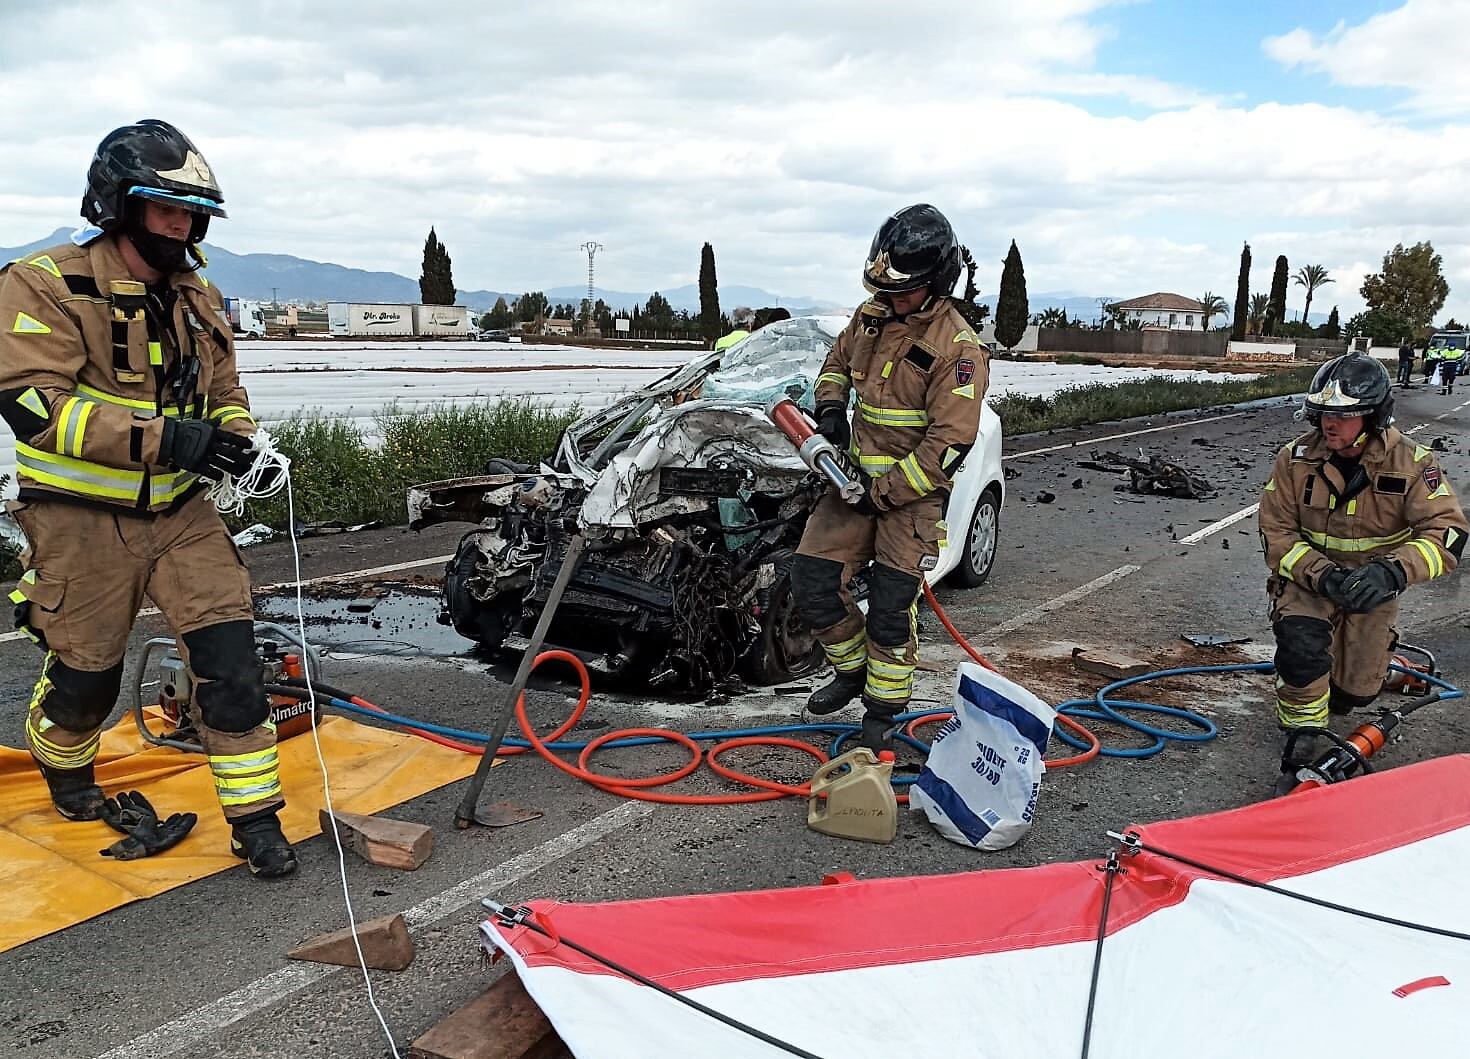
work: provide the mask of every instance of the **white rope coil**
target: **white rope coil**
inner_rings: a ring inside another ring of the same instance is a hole
[[[208,494],[216,507],[224,515],[238,515],[243,512],[246,501],[270,498],[280,493],[286,486],[291,461],[287,456],[277,450],[268,432],[260,427],[253,438],[254,460],[249,470],[238,478],[227,475],[211,486]]]

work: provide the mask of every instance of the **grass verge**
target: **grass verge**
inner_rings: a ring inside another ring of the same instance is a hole
[[[581,414],[578,407],[558,411],[530,399],[504,399],[479,405],[439,405],[406,413],[391,405],[375,416],[377,444],[356,423],[309,412],[269,425],[276,447],[291,458],[296,522],[401,523],[406,518],[405,495],[409,485],[483,473],[486,461],[493,457],[532,463],[552,453],[564,428]],[[248,505],[243,519],[230,520],[232,531],[259,522],[281,530],[287,526],[287,500],[285,494]]]
[[[1310,366],[1262,375],[1254,379],[1224,381],[1179,379],[1156,377],[1114,384],[1096,383],[1068,387],[1047,398],[1008,393],[990,398],[990,404],[1001,419],[1006,435],[1017,435],[1216,405],[1234,403],[1304,392],[1318,366]]]

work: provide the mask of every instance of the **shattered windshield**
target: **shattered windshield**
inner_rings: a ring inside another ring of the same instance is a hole
[[[755,332],[725,352],[719,368],[706,379],[702,393],[705,398],[732,400],[762,405],[779,396],[788,396],[799,404],[812,405],[815,380],[835,340],[847,321],[844,317],[825,316],[795,318],[774,323]]]

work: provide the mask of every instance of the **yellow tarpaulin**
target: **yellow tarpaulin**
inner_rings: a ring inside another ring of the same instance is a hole
[[[121,837],[102,822],[67,822],[54,811],[44,783],[26,751],[0,746],[0,892],[5,895],[0,923],[0,953],[118,907],[243,863],[229,852],[229,829],[219,810],[205,757],[145,744],[128,715],[104,735],[97,764],[97,780],[110,795],[125,790],[140,790],[162,814],[195,811],[200,822],[181,844],[160,855],[126,863],[99,856],[99,851]],[[479,759],[404,733],[367,727],[340,717],[327,717],[319,728],[335,808],[365,814],[385,809],[472,774]],[[287,804],[280,818],[287,837],[294,842],[320,833],[318,812],[324,805],[321,772],[310,732],[280,743],[280,771]]]

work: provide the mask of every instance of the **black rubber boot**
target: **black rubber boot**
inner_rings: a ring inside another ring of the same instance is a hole
[[[90,821],[100,819],[105,798],[104,792],[95,781],[94,768],[91,763],[75,769],[55,769],[38,761],[37,765],[46,781],[54,807],[61,816],[70,821]]]
[[[231,850],[234,855],[246,860],[252,875],[267,878],[289,875],[297,869],[297,858],[294,850],[283,834],[275,810],[270,810],[232,821]]]
[[[1319,755],[1323,740],[1316,732],[1302,731],[1295,734],[1295,741],[1291,742],[1293,733],[1286,732],[1280,774],[1276,782],[1275,795],[1280,796],[1288,794],[1299,784],[1297,773],[1302,768],[1312,764]],[[1286,752],[1289,745],[1290,753]]]
[[[833,679],[829,683],[818,689],[809,697],[806,707],[806,711],[816,716],[825,716],[836,712],[844,708],[860,695],[866,682],[866,669],[861,669],[851,672],[835,672]]]
[[[894,739],[898,727],[894,719],[901,711],[886,703],[878,704],[864,697],[865,713],[856,745],[866,747],[876,755],[885,750],[892,751],[894,747]]]

